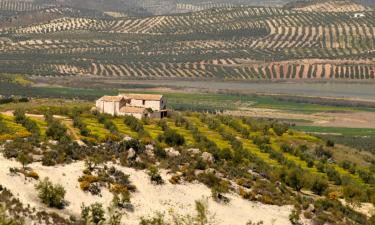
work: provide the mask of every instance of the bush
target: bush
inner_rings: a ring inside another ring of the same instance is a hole
[[[58,152],[54,151],[47,151],[43,153],[42,161],[42,165],[45,166],[53,166],[57,164],[56,160],[58,156]]]
[[[87,206],[83,205],[81,207],[81,216],[84,222],[84,224],[101,224],[105,222],[105,213],[102,204],[98,203],[95,203],[91,205],[86,207]]]
[[[289,125],[285,123],[275,123],[273,124],[272,125],[273,131],[279,136],[281,136],[288,131],[289,127]]]
[[[326,146],[329,147],[334,147],[335,145],[335,143],[331,140],[327,140],[326,142]]]
[[[340,185],[342,182],[341,176],[340,176],[339,172],[338,172],[333,168],[331,167],[327,167],[326,170],[327,175],[329,180],[334,182],[336,185]]]
[[[184,225],[212,225],[217,224],[217,221],[216,221],[214,216],[209,214],[208,207],[208,205],[206,201],[196,201],[195,204],[195,208],[196,212],[195,215],[183,215],[177,214],[174,212],[172,210],[168,216],[171,218],[173,218],[173,222],[169,222],[169,221],[165,219],[165,215],[161,213],[157,213],[157,214],[148,218],[146,218],[142,217],[140,222],[139,225],[177,225],[175,224]]]
[[[324,147],[322,146],[320,146],[315,149],[315,153],[317,157],[322,158],[328,159],[332,157],[332,155],[333,155],[331,151],[324,149]]]
[[[42,201],[42,202],[50,207],[61,209],[64,207],[65,203],[64,199],[66,192],[64,188],[60,185],[55,185],[51,182],[50,182],[48,178],[43,179],[45,180],[39,182],[36,186],[36,190],[38,191],[38,196]]]
[[[156,184],[159,185],[164,184],[164,181],[161,176],[157,168],[153,166],[149,168],[148,175],[150,176],[151,182]]]
[[[316,177],[313,182],[311,189],[314,193],[318,195],[322,195],[328,187],[328,183],[325,179],[318,177]]]
[[[129,148],[133,148],[133,149],[136,153],[140,153],[144,151],[145,149],[145,147],[143,143],[142,143],[137,139],[132,139],[130,140],[126,140],[120,143],[120,151],[125,151],[131,149]]]
[[[130,192],[128,191],[124,191],[126,192],[122,192],[119,194],[114,194],[114,196],[112,200],[112,204],[117,207],[120,208],[129,209],[127,210],[132,210],[133,207],[132,207],[130,199]]]
[[[29,164],[33,162],[33,160],[32,156],[31,156],[27,153],[23,151],[22,152],[18,154],[17,159],[17,161],[21,163],[24,169],[25,169],[25,167]]]
[[[154,149],[154,153],[158,158],[165,159],[167,158],[167,153],[162,146],[158,145],[156,145]]]
[[[372,173],[368,171],[363,170],[359,170],[358,172],[360,177],[365,183],[370,184],[375,184],[375,179]]]
[[[70,139],[67,134],[67,128],[58,121],[57,120],[53,120],[48,123],[48,127],[46,131],[46,134],[47,136],[53,138],[51,139],[57,140],[61,142],[66,142],[70,140]]]
[[[17,139],[12,142],[5,144],[4,149],[4,157],[9,159],[10,158],[17,158],[20,153],[28,153],[28,154],[33,152],[33,145],[27,140],[19,139]]]
[[[124,122],[131,130],[135,132],[140,133],[144,132],[144,130],[142,122],[135,118],[136,117],[130,116],[125,116]]]
[[[7,215],[6,210],[1,204],[0,207],[0,224],[3,225],[22,225],[24,224],[23,221],[18,220],[11,218]]]
[[[184,145],[185,141],[184,137],[176,132],[176,131],[171,129],[167,129],[162,136],[166,144],[170,146],[180,146]]]
[[[304,174],[302,170],[295,168],[297,169],[293,169],[288,172],[286,179],[287,184],[295,190],[298,191],[300,191],[304,186],[305,185],[304,178],[303,174]]]
[[[99,178],[96,176],[90,175],[86,175],[86,174],[84,175],[77,180],[80,182],[80,186],[81,190],[85,191],[89,191],[91,184],[99,181]]]
[[[40,135],[40,130],[36,122],[32,120],[26,116],[24,111],[19,109],[16,109],[14,113],[16,123],[19,123],[29,131],[35,139],[38,139]]]
[[[37,180],[39,179],[39,176],[37,172],[33,171],[29,172],[26,174],[26,176],[34,179]]]
[[[343,191],[344,198],[350,201],[351,202],[360,202],[364,194],[363,189],[364,188],[354,184],[348,184],[350,185],[345,185]]]

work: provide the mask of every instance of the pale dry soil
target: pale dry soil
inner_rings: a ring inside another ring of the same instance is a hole
[[[292,210],[292,206],[278,206],[266,205],[259,203],[247,201],[234,194],[229,194],[230,202],[228,205],[217,203],[210,199],[211,192],[209,188],[199,183],[194,183],[173,185],[168,182],[164,185],[158,186],[151,184],[148,175],[143,171],[138,171],[131,168],[116,166],[119,169],[130,175],[131,182],[137,187],[137,191],[132,194],[131,200],[135,208],[135,212],[124,212],[123,223],[131,225],[135,225],[139,223],[139,218],[143,216],[152,215],[156,212],[160,212],[165,213],[172,209],[178,213],[187,214],[187,213],[194,214],[194,201],[208,198],[209,212],[215,215],[217,221],[223,225],[245,225],[249,220],[256,221],[264,221],[264,225],[287,225],[291,224],[288,218]],[[80,190],[78,180],[81,175],[84,168],[84,162],[78,162],[63,166],[45,167],[39,163],[35,163],[30,165],[42,178],[49,177],[52,182],[62,184],[67,191],[66,199],[70,204],[63,210],[47,209],[39,200],[34,187],[37,181],[26,181],[23,176],[11,176],[9,173],[9,168],[14,167],[20,167],[19,163],[13,160],[8,160],[0,156],[0,183],[7,188],[25,204],[30,204],[30,206],[42,210],[54,211],[67,216],[72,215],[79,216],[82,203],[87,205],[97,202],[103,203],[105,209],[110,203],[113,195],[106,189],[102,190],[102,197],[93,196]],[[168,177],[163,170],[162,175],[167,182]]]
[[[243,108],[239,111],[226,111],[225,114],[229,114],[233,115],[257,117],[266,118],[302,120],[312,121],[304,124],[308,125],[326,127],[334,127],[357,128],[375,128],[375,112],[355,112],[350,111],[346,112],[324,112],[312,114],[306,114],[295,112],[291,112],[279,110],[258,108]]]

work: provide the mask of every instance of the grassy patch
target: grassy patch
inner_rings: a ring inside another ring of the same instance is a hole
[[[93,135],[96,139],[97,137],[97,141],[101,141],[106,140],[110,133],[107,129],[105,129],[104,125],[98,122],[97,118],[95,116],[88,114],[83,114],[81,115],[82,121],[88,126],[86,127],[90,130],[92,137]]]
[[[11,116],[1,115],[0,116],[2,120],[1,123],[3,123],[6,128],[7,132],[3,133],[0,133],[0,141],[9,140],[18,138],[22,138],[27,137],[31,135],[22,125],[18,124],[14,121],[14,117]]]
[[[195,143],[193,136],[191,132],[192,131],[187,130],[182,127],[179,127],[175,126],[174,122],[170,120],[168,120],[167,124],[169,128],[170,128],[177,131],[177,132],[183,136],[184,136],[185,140],[187,146],[193,146]]]
[[[159,135],[163,133],[163,132],[160,127],[156,124],[156,121],[152,121],[152,122],[149,123],[151,124],[145,124],[143,125],[146,132],[148,132],[150,134],[151,138],[156,139]]]
[[[40,130],[40,134],[42,138],[46,137],[46,131],[48,126],[44,119],[32,117],[30,119],[33,121],[35,121]]]
[[[127,126],[125,125],[124,120],[123,118],[119,117],[117,118],[112,119],[112,121],[117,128],[120,133],[126,135],[130,136],[131,137],[135,138],[139,135],[135,132],[131,131],[131,129]]]
[[[200,132],[206,135],[208,139],[216,143],[219,148],[222,149],[227,148],[231,149],[231,147],[230,143],[222,138],[220,134],[216,132],[209,129],[208,126],[200,121],[199,118],[195,117],[188,117],[189,120],[193,122]]]
[[[369,128],[355,128],[335,127],[328,127],[308,126],[296,126],[292,129],[299,131],[301,131],[311,133],[330,134],[334,134],[352,136],[368,136],[375,137],[375,129]]]

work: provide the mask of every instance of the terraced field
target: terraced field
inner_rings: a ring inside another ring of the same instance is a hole
[[[87,143],[100,143],[111,140],[116,136],[118,141],[126,136],[130,136],[153,143],[158,141],[161,146],[168,146],[167,142],[164,143],[163,135],[166,135],[166,130],[171,130],[184,138],[183,146],[187,148],[195,148],[212,153],[215,158],[236,159],[236,157],[248,157],[255,167],[267,165],[278,170],[286,170],[291,167],[296,167],[313,176],[317,176],[329,180],[331,189],[341,192],[344,184],[353,183],[368,188],[373,188],[374,176],[370,166],[365,164],[357,164],[352,168],[345,167],[343,163],[352,160],[348,158],[343,161],[337,155],[341,154],[343,150],[339,147],[325,147],[325,142],[318,138],[290,129],[282,124],[270,121],[245,117],[224,116],[195,113],[183,113],[161,120],[163,121],[154,120],[132,121],[138,124],[137,132],[127,124],[125,117],[104,117],[107,119],[100,119],[100,115],[95,115],[87,113],[83,113],[79,115],[81,123],[79,127],[75,126],[74,130],[81,135],[72,134],[71,128],[66,131],[72,140],[80,139]],[[0,115],[1,128],[6,130],[0,130],[0,141],[30,136],[31,135],[21,124],[17,124],[14,117],[7,115]],[[51,137],[45,135],[48,124],[42,118],[28,117],[35,121],[41,130],[40,140],[47,140]],[[332,154],[329,162],[322,161],[322,154]],[[56,118],[66,127],[68,120],[58,115]],[[114,124],[114,128],[109,128],[108,124]],[[83,132],[84,128],[88,132]]]
[[[0,20],[0,72],[18,73],[45,76],[68,76],[75,75],[113,77],[120,77],[126,79],[212,79],[235,80],[335,79],[342,80],[369,80],[375,78],[374,54],[375,50],[375,13],[372,8],[345,1],[336,1],[294,8],[217,5],[219,8],[196,10],[191,13],[146,17],[124,16],[118,17],[92,10],[81,10],[57,6],[39,7],[25,3],[1,1],[0,14],[6,16]],[[18,13],[16,19],[13,15],[15,9]],[[29,21],[25,18],[39,18]],[[182,8],[190,7],[182,4]]]

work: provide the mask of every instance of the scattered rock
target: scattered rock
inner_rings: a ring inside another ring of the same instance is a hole
[[[153,158],[155,157],[154,150],[154,146],[150,144],[148,145],[146,145],[145,148],[145,152],[148,157]]]
[[[133,138],[129,136],[125,136],[123,139],[123,141],[129,141],[133,139]]]
[[[140,163],[142,163],[142,161],[140,157],[136,157],[135,162]]]
[[[48,143],[52,145],[56,145],[54,146],[58,145],[59,142],[55,140],[49,140]]]
[[[209,163],[213,163],[214,162],[214,158],[211,153],[205,152],[203,153],[202,154],[202,158],[205,162]]]
[[[191,148],[187,150],[188,152],[194,155],[196,155],[200,153],[200,149],[195,148]]]
[[[127,159],[130,160],[135,158],[136,154],[135,150],[132,148],[131,147],[128,151]]]
[[[172,147],[164,149],[166,151],[168,156],[171,157],[176,157],[180,155],[180,153]]]
[[[154,146],[150,144],[149,144],[145,146],[146,150],[150,150],[153,151],[154,150]]]
[[[202,170],[195,170],[194,173],[195,176],[197,176],[205,172]]]
[[[308,208],[305,210],[310,213],[311,213],[315,212],[315,208],[313,204],[309,204]]]
[[[81,140],[76,140],[76,143],[80,146],[86,146],[84,147],[88,146]]]

